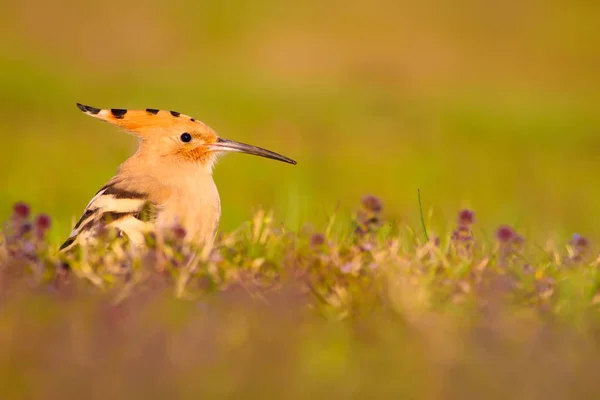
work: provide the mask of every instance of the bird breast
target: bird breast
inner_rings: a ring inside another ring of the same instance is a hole
[[[217,188],[211,176],[199,178],[196,175],[196,179],[186,179],[171,188],[171,196],[161,207],[156,219],[157,228],[171,228],[178,225],[184,228],[186,232],[186,239],[201,244],[212,243],[216,233],[221,213],[220,200]]]

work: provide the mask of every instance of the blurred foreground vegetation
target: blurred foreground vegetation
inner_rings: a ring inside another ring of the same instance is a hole
[[[367,195],[345,230],[334,230],[333,215],[325,232],[306,226],[298,233],[288,232],[275,222],[271,213],[260,212],[236,231],[220,234],[215,247],[199,251],[180,241],[177,227],[149,245],[149,251],[134,250],[105,230],[91,248],[71,256],[68,271],[46,237],[51,220],[45,215],[31,216],[27,206],[19,203],[5,225],[0,254],[0,383],[3,398],[296,398],[535,399],[598,398],[597,375],[600,357],[600,261],[585,237],[575,236],[570,242],[538,248],[511,227],[503,225],[489,238],[475,234],[476,218],[471,210],[462,210],[448,235],[428,239],[405,226],[396,226],[386,220],[381,200]]]

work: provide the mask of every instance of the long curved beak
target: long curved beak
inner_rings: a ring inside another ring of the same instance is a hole
[[[297,162],[289,158],[274,152],[258,147],[226,139],[220,138],[214,143],[208,145],[208,148],[213,151],[228,152],[240,152],[277,160],[295,165]]]

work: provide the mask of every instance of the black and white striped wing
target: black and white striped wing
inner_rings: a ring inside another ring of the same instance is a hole
[[[101,189],[92,199],[87,206],[83,214],[64,243],[59,250],[65,252],[93,237],[96,229],[102,223],[107,227],[113,227],[127,236],[132,243],[141,245],[144,241],[144,234],[152,229],[156,211],[156,206],[149,201],[146,194],[121,189],[115,184],[108,184]]]

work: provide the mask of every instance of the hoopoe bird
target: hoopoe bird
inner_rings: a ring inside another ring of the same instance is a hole
[[[90,201],[68,238],[60,248],[60,252],[66,252],[92,238],[100,225],[116,228],[120,235],[125,235],[132,244],[138,246],[143,245],[147,233],[177,225],[185,229],[185,239],[200,244],[213,243],[216,234],[221,213],[220,198],[212,176],[212,171],[218,156],[227,152],[241,152],[294,164],[296,161],[272,151],[219,137],[213,129],[198,120],[178,112],[153,109],[139,110],[115,109],[99,109],[77,103],[78,108],[86,114],[117,126],[138,137],[139,141],[137,152],[119,166],[116,175],[105,184]]]

